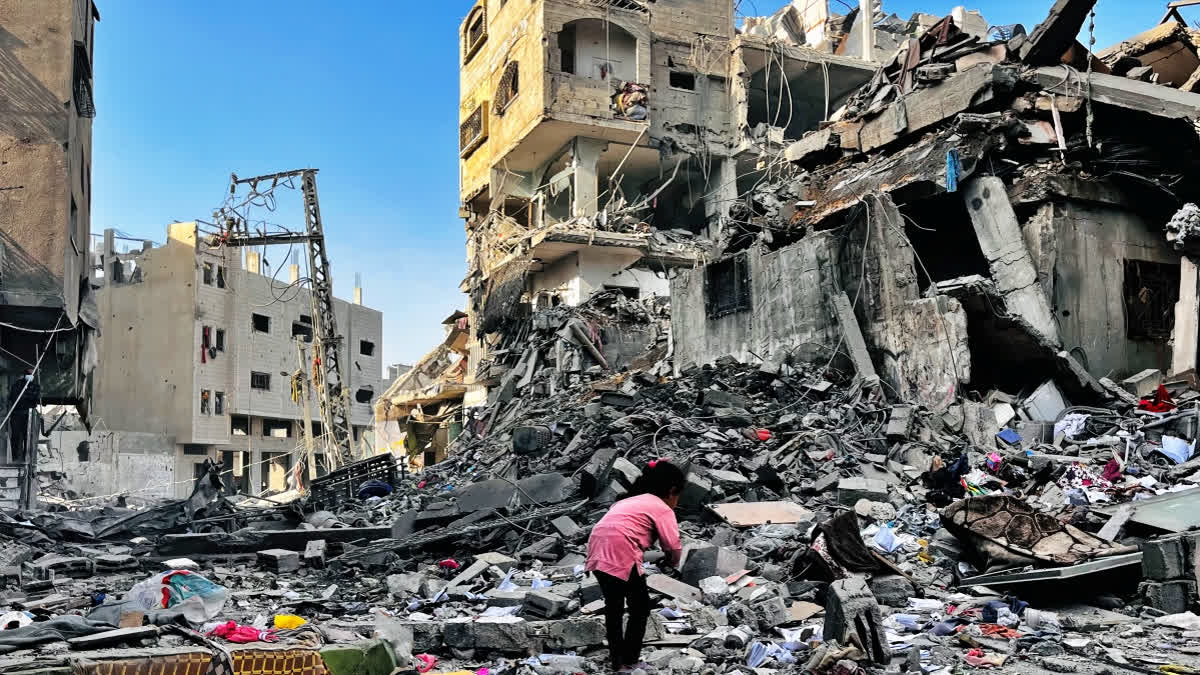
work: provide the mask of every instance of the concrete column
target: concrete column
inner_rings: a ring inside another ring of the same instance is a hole
[[[599,185],[597,169],[598,160],[607,145],[604,141],[576,136],[571,147],[571,158],[573,171],[573,195],[572,214],[577,217],[582,216],[590,217],[596,214],[598,210]]]
[[[873,61],[874,30],[873,23],[872,0],[859,0],[860,16],[859,18],[862,23],[862,40],[860,57],[865,61],[869,62]]]
[[[289,267],[289,282],[294,283],[298,282],[300,278],[300,269],[298,264],[290,264]]]
[[[246,270],[255,274],[261,274],[261,257],[259,253],[248,249],[245,256],[245,268]]]
[[[738,199],[736,161],[732,158],[727,158],[719,161],[711,183],[709,192],[705,197],[705,212],[708,223],[707,237],[712,241],[718,240],[728,218],[729,209]]]
[[[1175,320],[1170,374],[1174,375],[1197,368],[1198,345],[1200,347],[1200,275],[1197,264],[1185,255],[1181,260],[1181,271],[1179,291],[1179,299],[1175,306]]]
[[[973,179],[966,184],[963,194],[981,250],[988,261],[993,282],[1004,298],[1008,313],[1024,319],[1028,327],[1047,342],[1058,346],[1060,340],[1057,325],[1021,231],[1021,227],[1009,200],[1005,185],[999,177],[986,176]]]

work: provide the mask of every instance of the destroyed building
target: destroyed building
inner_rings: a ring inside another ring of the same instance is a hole
[[[91,437],[82,432],[62,432],[54,440],[62,455],[40,469],[61,471],[78,494],[106,494],[136,488],[142,496],[188,496],[208,459],[217,462],[228,472],[227,487],[248,493],[287,490],[306,417],[305,400],[298,388],[306,387],[314,437],[323,436],[311,383],[313,324],[311,292],[299,287],[300,267],[281,258],[272,272],[258,250],[231,249],[198,238],[195,222],[168,225],[166,244],[154,247],[149,241],[129,252],[118,252],[113,231],[106,231],[101,255],[98,297],[104,336],[100,341],[100,356],[105,367],[97,376],[95,413],[104,430]],[[357,447],[371,431],[371,404],[382,389],[382,314],[362,304],[362,288],[355,288],[355,302],[338,301],[334,309],[343,328],[352,439]],[[327,462],[318,446],[317,471],[324,475]]]
[[[396,429],[383,454],[340,467],[288,502],[223,493],[221,467],[208,463],[189,496],[140,508],[72,503],[0,516],[0,585],[15,610],[0,619],[0,672],[29,675],[123,672],[273,672],[464,675],[567,675],[609,673],[604,590],[584,566],[591,530],[614,502],[636,490],[643,470],[665,460],[686,471],[676,507],[683,556],[678,566],[652,547],[640,567],[651,601],[641,660],[630,675],[949,675],[962,672],[1187,673],[1199,672],[1200,392],[1194,371],[1199,329],[1194,151],[1200,96],[1186,88],[1191,35],[1172,5],[1166,17],[1181,25],[1125,41],[1094,60],[1078,40],[1095,0],[1056,0],[1036,27],[991,27],[967,9],[943,17],[837,16],[795,1],[772,16],[747,18],[730,43],[759,39],[778,52],[871,58],[869,73],[826,113],[822,72],[820,116],[793,135],[792,124],[759,126],[731,200],[706,211],[703,226],[666,238],[695,261],[664,273],[670,291],[618,284],[539,286],[540,258],[570,243],[582,264],[614,224],[636,222],[630,265],[654,256],[665,227],[653,202],[517,230],[501,251],[519,264],[495,284],[473,267],[471,307],[445,318],[445,339],[379,396],[375,420]],[[517,2],[478,4],[464,26],[463,58],[478,58]],[[685,11],[669,0],[540,3],[623,19]],[[191,261],[179,275],[202,291],[204,262],[213,261],[213,280],[234,278],[217,249],[201,251],[193,232],[179,255]],[[133,285],[147,282],[154,268],[135,269],[160,249],[105,257]],[[178,342],[208,347],[194,325]],[[671,188],[679,161],[663,170],[663,194]],[[599,61],[603,82],[618,66],[607,56]]]
[[[91,0],[49,0],[36,3],[7,2],[0,4],[0,156],[0,345],[0,384],[6,392],[10,383],[30,368],[35,369],[43,402],[76,405],[86,416],[91,400],[91,373],[96,364],[97,307],[88,281],[91,275],[88,246],[91,202],[92,118],[96,115],[92,73],[94,30],[100,14]],[[10,425],[3,424],[5,463]]]

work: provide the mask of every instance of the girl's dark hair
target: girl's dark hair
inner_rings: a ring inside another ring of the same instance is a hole
[[[664,459],[658,459],[642,467],[642,472],[631,487],[627,496],[635,496],[645,494],[651,494],[664,499],[670,496],[672,491],[681,491],[685,484],[685,472],[677,466]]]

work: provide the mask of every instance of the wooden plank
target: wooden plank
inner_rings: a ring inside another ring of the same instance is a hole
[[[812,521],[813,513],[798,504],[788,501],[773,501],[771,502],[741,502],[709,505],[709,509],[728,523],[736,527],[747,527],[769,523],[782,524]]]
[[[1094,101],[1171,119],[1200,119],[1200,94],[1177,90],[1173,88],[1111,75],[1092,73],[1091,78],[1092,97]],[[1079,73],[1060,66],[1049,66],[1036,69],[1035,76],[1037,83],[1056,92],[1076,94],[1084,92],[1086,74]]]
[[[857,148],[866,153],[929,127],[992,98],[993,88],[1006,88],[1015,83],[1015,77],[1009,68],[988,63],[982,63],[931,87],[919,89],[893,102],[877,116],[863,123],[857,134]],[[838,129],[840,134],[851,131]],[[846,141],[843,137],[842,145],[846,148]]]

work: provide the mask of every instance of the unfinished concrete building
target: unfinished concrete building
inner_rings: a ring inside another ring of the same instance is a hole
[[[273,277],[264,273],[260,251],[240,249],[209,245],[197,237],[195,222],[169,225],[166,245],[125,253],[116,252],[111,231],[106,232],[99,303],[105,333],[99,347],[106,368],[96,383],[96,415],[110,431],[158,433],[173,439],[172,486],[164,494],[187,496],[194,475],[210,457],[231,472],[230,487],[249,492],[287,489],[291,471],[309,469],[295,464],[306,418],[311,418],[316,445],[316,474],[325,473],[326,461],[312,377],[313,304],[308,290],[288,285],[299,280],[299,266],[291,264],[286,281],[280,269]],[[342,331],[353,442],[360,448],[372,424],[371,403],[382,390],[382,313],[361,305],[361,289],[355,289],[355,302],[337,301],[335,309]],[[130,462],[158,462],[151,453],[137,453]]]
[[[0,179],[0,322],[0,390],[7,391],[10,380],[35,367],[43,402],[78,405],[86,418],[90,401],[90,375],[96,363],[95,336],[98,325],[90,284],[89,237],[91,194],[92,119],[96,113],[93,96],[92,59],[98,10],[90,0],[48,0],[36,3],[7,0],[0,2]]]
[[[471,295],[469,312],[477,341],[471,349],[468,383],[496,383],[502,374],[489,354],[489,338],[527,309],[580,304],[599,291],[617,290],[631,297],[668,294],[671,269],[695,267],[727,224],[728,207],[744,191],[777,168],[772,159],[789,141],[816,127],[875,72],[872,62],[832,53],[836,28],[846,20],[826,12],[811,18],[809,33],[792,41],[735,31],[733,0],[603,0],[543,0],[527,3],[479,0],[461,27],[460,184],[469,269],[462,288]]]

